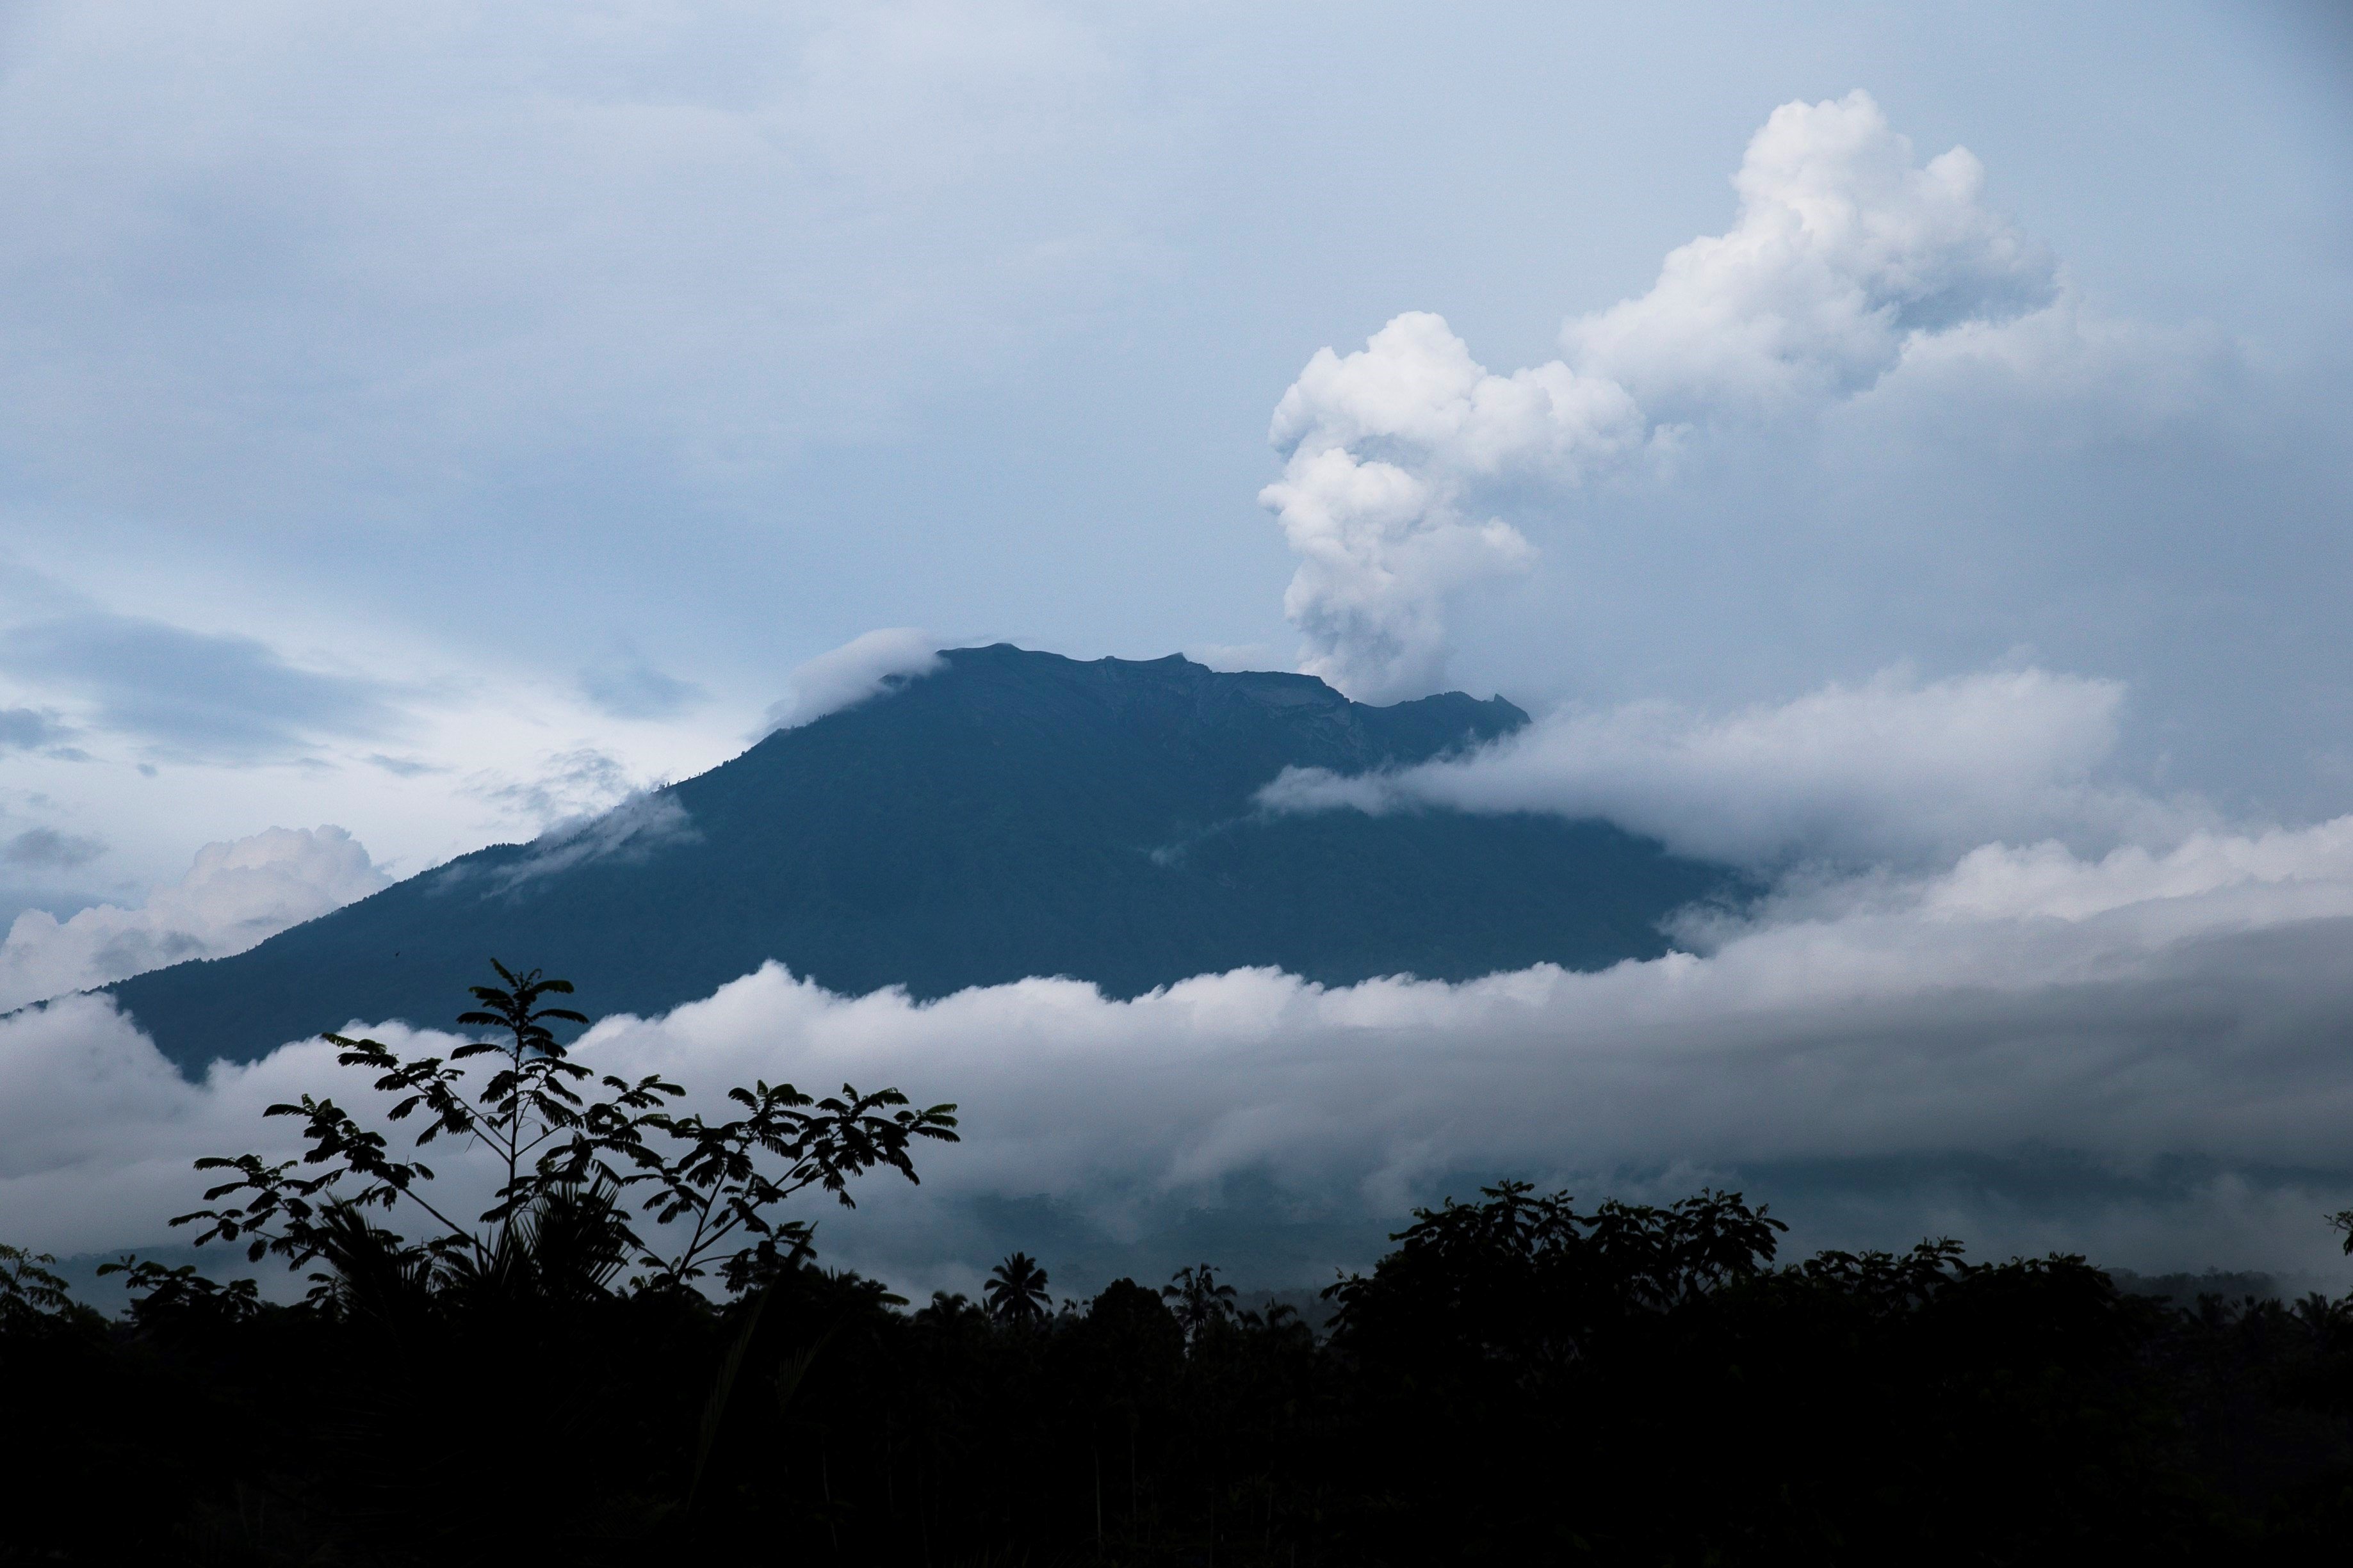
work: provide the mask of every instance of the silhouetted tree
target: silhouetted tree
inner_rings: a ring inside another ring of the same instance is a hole
[[[1035,1324],[1043,1322],[1049,1315],[1050,1300],[1047,1271],[1025,1253],[1017,1251],[996,1266],[982,1291],[991,1315],[1001,1322]]]
[[[18,1319],[62,1314],[70,1310],[74,1304],[67,1281],[45,1266],[55,1263],[55,1257],[0,1244],[0,1327]]]
[[[198,1272],[193,1264],[172,1267],[126,1255],[119,1260],[98,1266],[98,1276],[121,1275],[132,1300],[134,1322],[158,1318],[201,1319],[225,1323],[248,1321],[262,1310],[256,1281],[248,1278],[220,1282]]]
[[[1213,1267],[1205,1263],[1180,1268],[1160,1293],[1174,1304],[1175,1316],[1189,1342],[1209,1326],[1229,1321],[1236,1315],[1235,1289],[1217,1282]]]
[[[632,1253],[657,1282],[676,1287],[703,1277],[717,1260],[730,1289],[744,1289],[807,1250],[808,1225],[773,1213],[798,1193],[818,1186],[850,1207],[849,1181],[880,1165],[918,1181],[910,1152],[917,1140],[956,1141],[953,1104],[915,1110],[897,1089],[814,1100],[788,1084],[733,1088],[727,1096],[748,1114],[719,1122],[667,1110],[685,1089],[659,1077],[601,1079],[607,1098],[588,1102],[572,1086],[592,1077],[547,1027],[548,1021],[586,1023],[575,1010],[539,1006],[542,996],[572,993],[571,984],[492,962],[505,986],[470,988],[485,1007],[463,1014],[461,1023],[495,1026],[505,1038],[465,1043],[449,1056],[405,1059],[380,1042],[331,1035],[341,1064],[372,1069],[376,1091],[399,1097],[385,1114],[396,1123],[425,1111],[417,1149],[445,1135],[477,1140],[500,1162],[503,1176],[491,1205],[470,1226],[446,1211],[430,1194],[436,1173],[419,1159],[395,1156],[386,1139],[328,1098],[270,1105],[265,1115],[301,1117],[307,1150],[299,1160],[270,1163],[257,1154],[199,1159],[196,1168],[234,1172],[237,1178],[206,1191],[206,1203],[237,1202],[174,1217],[174,1226],[207,1221],[196,1242],[245,1240],[251,1260],[274,1252],[297,1267],[323,1256],[334,1269],[364,1269],[382,1285],[413,1275],[423,1285],[441,1277],[477,1290],[535,1269],[560,1236],[597,1287]],[[364,1215],[408,1205],[431,1223],[421,1241],[405,1243]],[[625,1218],[619,1198],[639,1184],[666,1249],[657,1251]],[[462,1060],[491,1057],[497,1069],[477,1087]],[[527,1215],[534,1236],[527,1247],[516,1231]]]

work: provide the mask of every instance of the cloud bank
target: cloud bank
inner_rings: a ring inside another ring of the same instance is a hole
[[[1478,812],[1539,812],[1609,820],[1693,856],[1770,871],[1796,863],[1945,865],[1975,845],[2056,836],[2108,846],[2128,837],[2176,837],[2206,820],[2193,806],[2100,784],[2094,772],[2115,749],[2126,692],[2121,683],[2024,668],[1924,682],[1898,669],[1857,685],[1831,684],[1784,704],[1757,704],[1721,716],[1659,701],[1599,710],[1567,708],[1474,752],[1385,773],[1342,777],[1322,770],[1287,770],[1260,795],[1274,811],[1451,809]]]
[[[1328,990],[1264,969],[1202,977],[1124,1003],[1071,981],[1029,980],[917,1005],[897,993],[838,997],[770,966],[659,1019],[607,1019],[580,1047],[598,1070],[668,1073],[709,1096],[733,1081],[898,1083],[921,1099],[959,1101],[967,1142],[928,1157],[919,1190],[878,1184],[857,1214],[825,1217],[832,1257],[903,1280],[952,1278],[1028,1223],[1141,1246],[1191,1247],[1302,1215],[1344,1219],[1368,1247],[1406,1206],[1504,1173],[1641,1194],[1728,1179],[1785,1202],[1808,1245],[1886,1243],[1949,1229],[1982,1250],[2073,1247],[2119,1266],[2329,1268],[2335,1243],[2320,1215],[2353,1195],[2342,1131],[2353,1111],[2345,1017],[2353,1015],[2353,976],[2338,960],[2353,931],[2353,817],[2289,833],[2197,835],[2171,851],[2078,856],[2055,844],[1978,849],[1947,873],[1899,882],[1876,879],[1721,931],[1707,950],[1582,974],[1545,966],[1457,985],[1398,978]],[[185,1083],[103,1000],[76,997],[0,1022],[0,1225],[16,1241],[69,1252],[170,1240],[161,1220],[189,1202],[195,1155],[251,1148],[279,1134],[262,1107],[337,1079],[326,1047],[308,1043]],[[1295,1284],[1361,1258],[1326,1241],[1289,1261]],[[1235,1182],[1256,1184],[1250,1205],[1225,1208]]]
[[[280,931],[378,890],[390,883],[360,844],[341,827],[323,826],[314,829],[273,828],[243,839],[204,846],[181,880],[154,889],[139,908],[98,904],[60,921],[45,910],[20,913],[0,944],[0,1009],[109,983],[182,960],[227,956],[246,950]],[[43,847],[55,856],[77,853],[77,844],[51,832]],[[12,841],[11,853],[42,835],[36,829]]]
[[[1865,92],[1830,102],[1783,104],[1752,139],[1734,183],[1740,205],[1732,228],[1671,251],[1648,292],[1564,324],[1561,358],[1504,375],[1482,366],[1439,315],[1400,314],[1352,353],[1319,350],[1277,405],[1270,433],[1285,469],[1261,495],[1301,560],[1285,597],[1286,613],[1306,639],[1301,668],[1368,700],[1415,695],[1441,684],[1448,652],[1447,604],[1463,587],[1528,568],[1536,547],[1493,510],[1517,501],[1528,510],[1596,479],[1664,468],[1681,448],[1717,429],[1759,427],[1853,400],[1910,367],[1952,394],[2083,392],[2115,393],[2150,377],[2108,375],[2101,367],[2179,357],[2139,329],[2086,321],[2051,254],[1986,204],[1982,165],[1963,147],[1922,162]],[[2178,372],[2155,378],[2179,396],[2196,379]]]

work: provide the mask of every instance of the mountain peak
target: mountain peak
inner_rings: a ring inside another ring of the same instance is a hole
[[[110,988],[171,1058],[192,1068],[217,1056],[241,1060],[354,1018],[444,1025],[492,955],[573,979],[587,1011],[652,1013],[700,997],[772,960],[845,994],[899,984],[921,998],[1035,975],[1071,975],[1131,996],[1199,973],[1268,964],[1335,984],[1399,972],[1451,980],[1544,961],[1590,967],[1664,951],[1659,923],[1677,907],[1736,885],[1726,871],[1685,861],[1605,824],[1445,812],[1270,817],[1253,801],[1286,766],[1352,771],[1412,763],[1512,732],[1527,720],[1512,703],[1450,693],[1383,707],[1357,703],[1308,675],[1215,671],[1187,658],[1080,660],[1001,645],[946,650],[933,674],[900,679],[871,699],[767,737],[739,758],[649,796],[634,818],[578,846],[495,845],[286,932],[239,956],[161,969]]]
[[[1241,745],[1255,761],[1261,748],[1247,743],[1254,738],[1286,751],[1303,744],[1324,754],[1317,762],[1278,764],[1323,766],[1345,771],[1409,763],[1504,735],[1527,723],[1528,714],[1499,697],[1483,701],[1453,691],[1387,706],[1358,704],[1314,676],[1289,672],[1215,670],[1176,653],[1147,661],[1105,658],[1086,661],[998,643],[943,650],[937,672],[897,680],[881,696],[814,722],[852,721],[881,702],[894,705],[907,722],[935,722],[956,728],[994,724],[1060,724],[1076,732],[1108,724],[1132,739],[1138,728],[1172,736],[1189,731]]]

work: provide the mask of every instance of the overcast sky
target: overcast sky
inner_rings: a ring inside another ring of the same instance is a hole
[[[1595,810],[1744,864],[1936,879],[1980,846],[2165,857],[2198,833],[2247,845],[2353,810],[2353,26],[2327,4],[1472,5],[409,4],[355,13],[271,3],[69,5],[0,7],[0,915],[6,1002],[139,963],[233,947],[486,841],[512,838],[723,760],[846,668],[820,657],[881,627],[891,649],[1001,637],[1055,650],[1313,670],[1372,700],[1449,687],[1508,695],[1543,718],[1517,751],[1365,795],[1346,781],[1287,780],[1285,806]]]
[[[2121,761],[2290,819],[2353,804],[2346,409],[2353,378],[2353,70],[2326,6],[1685,6],[399,5],[374,19],[238,0],[215,6],[13,5],[0,22],[0,700],[10,710],[5,828],[48,827],[107,847],[41,888],[82,900],[174,875],[202,841],[333,821],[402,871],[533,823],[497,792],[596,750],[633,779],[696,770],[729,754],[804,660],[880,626],[1142,658],[1186,648],[1287,668],[1319,651],[1284,606],[1296,559],[1261,490],[1284,475],[1270,423],[1316,353],[1353,353],[1400,313],[1430,313],[1498,377],[1563,359],[1563,327],[1653,292],[1670,252],[1741,224],[1735,175],[1776,107],[1867,93],[1919,165],[1959,146],[1982,168],[1981,210],[2024,247],[2019,268],[1940,307],[1998,321],[2062,288],[2106,350],[1985,381],[1898,374],[1872,353],[1773,407],[1724,386],[1637,387],[1640,426],[1693,426],[1666,467],[1620,459],[1575,476],[1529,464],[1471,503],[1525,540],[1525,558],[1445,593],[1443,658],[1357,682],[1377,696],[1442,682],[1522,701],[1776,701],[1906,660],[1931,678],[2021,659],[2128,686]]]

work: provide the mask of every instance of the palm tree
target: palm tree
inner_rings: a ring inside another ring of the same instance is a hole
[[[1161,1294],[1174,1302],[1174,1311],[1188,1342],[1211,1322],[1229,1320],[1236,1316],[1235,1289],[1217,1282],[1213,1267],[1206,1263],[1179,1269],[1169,1285],[1163,1288]]]
[[[991,1314],[1000,1321],[1031,1323],[1042,1321],[1048,1314],[1048,1273],[1025,1253],[1016,1251],[993,1269],[983,1291]]]

